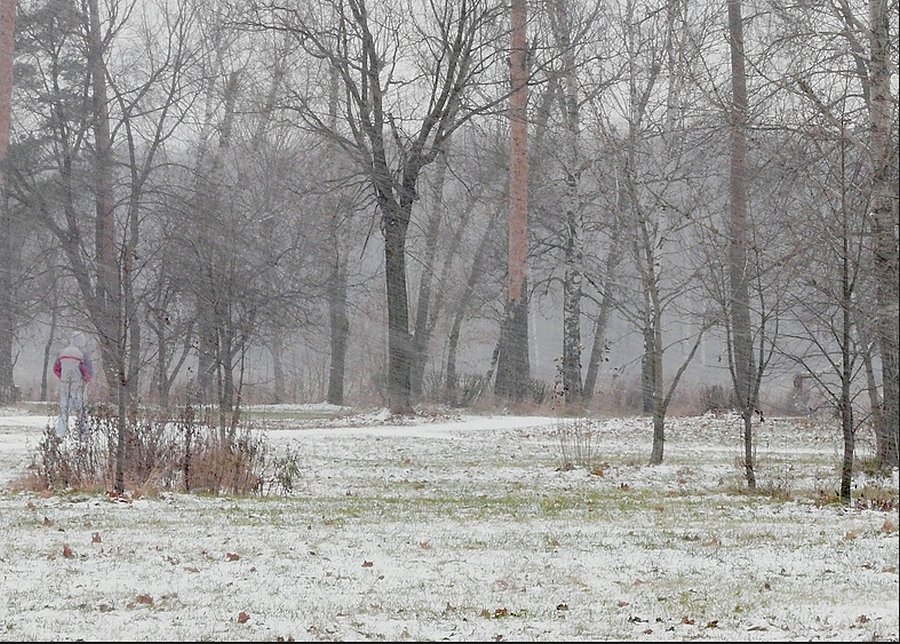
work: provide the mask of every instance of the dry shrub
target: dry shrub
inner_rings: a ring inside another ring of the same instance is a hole
[[[565,471],[579,466],[593,472],[599,467],[597,451],[597,444],[594,439],[597,433],[594,425],[590,420],[582,418],[567,420],[562,420],[556,423],[550,435],[556,438],[557,455],[559,463],[559,469]]]
[[[745,483],[733,483],[726,486],[726,492],[730,494],[740,496],[763,497],[769,498],[774,500],[786,502],[794,500],[794,494],[786,482],[780,481],[761,485],[757,485],[754,489],[750,489]]]
[[[144,496],[156,494],[163,490],[241,495],[291,491],[299,469],[296,456],[271,457],[263,435],[245,428],[213,426],[196,420],[196,412],[188,405],[177,418],[136,414],[127,421],[126,430],[124,479],[126,489]],[[68,489],[89,492],[112,490],[115,481],[118,421],[109,408],[95,407],[89,416],[87,436],[80,441],[73,436],[60,440],[48,426],[25,474],[12,484],[14,489],[50,493]]]
[[[246,494],[260,492],[266,460],[266,448],[261,435],[254,435],[248,430],[244,430],[235,440],[222,439],[219,432],[207,432],[197,436],[184,468],[184,487],[189,490],[213,493]]]
[[[898,490],[882,486],[865,485],[854,494],[855,498],[854,507],[861,509],[867,509],[888,512],[898,509]]]

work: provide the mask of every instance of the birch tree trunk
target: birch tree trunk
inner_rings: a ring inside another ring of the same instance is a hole
[[[581,305],[584,264],[583,237],[583,208],[579,193],[581,169],[579,99],[578,94],[577,71],[571,38],[571,19],[560,0],[553,4],[551,11],[551,23],[563,66],[562,82],[560,88],[560,104],[564,125],[563,168],[565,184],[564,197],[565,213],[563,300],[563,326],[562,381],[566,411],[570,413],[579,411],[583,401],[583,392],[581,362],[582,345],[581,338]]]
[[[855,432],[853,424],[853,413],[851,393],[851,386],[853,378],[853,358],[851,354],[851,312],[853,307],[850,268],[850,232],[847,220],[847,207],[842,203],[841,252],[841,391],[839,403],[844,450],[842,461],[840,494],[842,502],[848,506],[851,502],[851,488],[854,453]],[[842,183],[842,196],[845,191]]]
[[[871,221],[877,306],[876,331],[881,351],[883,395],[883,418],[882,433],[878,441],[878,459],[890,466],[897,466],[900,453],[900,417],[898,413],[898,398],[900,394],[900,379],[898,375],[898,338],[900,334],[898,300],[900,293],[898,282],[898,197],[892,184],[896,166],[896,152],[891,141],[892,120],[891,91],[891,53],[890,28],[892,17],[887,0],[869,0],[870,26],[870,116],[872,175]]]

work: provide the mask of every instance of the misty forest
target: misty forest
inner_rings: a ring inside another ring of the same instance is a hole
[[[568,417],[639,414],[653,420],[649,463],[663,463],[666,415],[727,410],[741,418],[746,485],[755,486],[753,432],[766,415],[824,414],[843,438],[847,497],[856,432],[873,434],[880,463],[898,465],[898,3],[889,0],[2,0],[0,56],[0,404],[54,399],[52,360],[75,330],[88,336],[96,371],[87,402],[107,407],[117,429],[117,489],[128,457],[126,436],[137,409],[205,408],[225,430],[237,423],[244,404],[319,402],[387,409],[398,417],[443,408],[550,413]]]

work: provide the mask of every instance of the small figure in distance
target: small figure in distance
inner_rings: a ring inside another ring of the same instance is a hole
[[[53,370],[54,374],[59,380],[59,397],[60,413],[56,426],[56,435],[61,439],[65,437],[68,431],[68,419],[72,413],[77,413],[77,433],[79,440],[86,438],[86,425],[85,410],[86,386],[93,378],[93,367],[89,355],[86,351],[82,335],[75,332],[71,337],[69,344],[60,351],[54,363]]]

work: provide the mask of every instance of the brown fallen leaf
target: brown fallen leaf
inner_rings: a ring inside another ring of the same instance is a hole
[[[247,622],[250,618],[249,614],[243,611],[240,611],[237,617],[237,622],[241,624],[243,624]]]
[[[71,548],[68,544],[64,544],[63,547],[62,553],[64,558],[72,558],[75,556],[74,553]]]
[[[374,563],[373,561],[364,560],[363,564],[362,562],[362,567],[367,568],[373,567]]]
[[[230,552],[226,554],[226,560],[229,561],[236,561],[240,559],[240,556],[236,553],[234,553]]]
[[[503,607],[495,609],[493,616],[495,618],[503,618],[509,616],[509,612],[507,608]]]
[[[150,595],[146,594],[141,594],[136,597],[137,604],[149,605],[153,605],[154,601]]]
[[[419,542],[419,547],[422,549],[430,549],[431,547],[430,543],[426,541],[423,541]]]
[[[617,606],[621,608],[629,605],[629,602],[624,600],[618,600],[617,602]]]
[[[684,618],[683,616],[681,623],[687,625],[693,625],[695,622],[695,620],[687,616],[685,616]]]
[[[849,541],[855,539],[858,535],[857,531],[852,530],[850,530],[844,534],[844,539]]]
[[[188,566],[183,568],[183,570],[184,570],[191,573],[198,573],[200,572],[198,568],[192,566]]]
[[[99,532],[95,532],[92,536],[92,543],[100,543],[103,541]]]
[[[653,630],[650,628],[648,628],[643,631],[643,634],[648,635],[649,635],[653,634]]]
[[[898,530],[897,526],[890,520],[886,519],[882,525],[881,530],[886,533],[892,533]]]
[[[36,511],[37,507],[33,502],[29,501],[26,505],[27,508],[31,511]]]
[[[49,518],[45,516],[43,520],[43,526],[48,527],[50,527],[54,525],[54,521]]]

